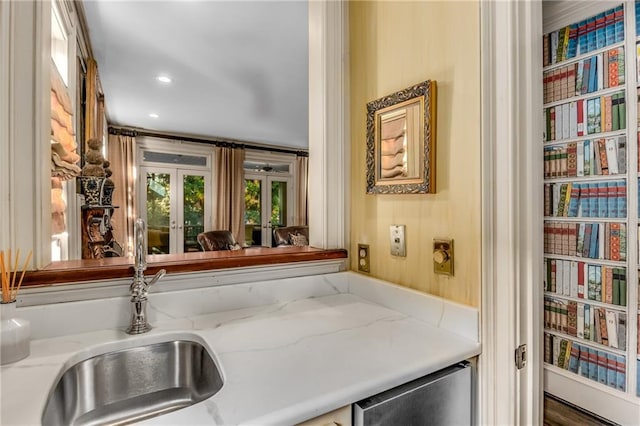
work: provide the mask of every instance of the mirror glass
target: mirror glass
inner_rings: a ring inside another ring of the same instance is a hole
[[[423,118],[420,100],[412,100],[397,106],[392,106],[376,112],[376,131],[380,136],[376,141],[379,152],[379,161],[376,168],[377,180],[392,181],[415,178],[420,178],[422,173],[421,167],[423,153],[420,148],[423,144],[423,136],[420,130],[423,126]]]
[[[80,11],[86,18],[91,48],[97,64],[98,92],[94,94],[103,107],[95,107],[94,117],[104,145],[104,155],[114,173],[121,166],[109,156],[107,125],[196,138],[233,140],[295,151],[306,151],[308,147],[308,15],[306,1],[242,1],[188,2],[173,0],[160,2],[134,1],[91,0],[78,3]],[[203,205],[203,200],[211,200],[211,188],[203,176],[195,174],[178,175],[180,185],[171,183],[167,174],[157,171],[136,183],[136,194],[147,194],[143,205],[137,206],[152,212],[148,220],[151,229],[170,228],[168,200],[172,190],[184,198],[180,217],[184,217],[184,240],[180,244],[184,253],[200,250],[194,236],[206,229],[210,215]],[[80,202],[72,200],[80,190],[66,183],[63,201],[77,213],[67,213],[68,226],[62,234],[66,240],[51,250],[62,260],[82,259]],[[81,50],[71,49],[68,62],[77,64],[61,74],[78,88],[69,92],[76,95],[76,104],[81,105],[87,95],[82,83],[87,68]],[[156,157],[144,159],[159,165],[202,161],[202,157],[165,152],[152,152]],[[165,233],[149,236],[149,254],[167,253],[169,244]],[[83,123],[77,123],[76,130],[78,153],[83,157],[86,138],[82,129]],[[55,26],[52,35],[66,42]],[[84,115],[79,107],[76,116]],[[203,165],[188,163],[191,168]],[[138,163],[138,174],[144,172]],[[65,11],[58,6],[57,14]]]

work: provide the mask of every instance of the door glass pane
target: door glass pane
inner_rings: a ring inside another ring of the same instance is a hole
[[[170,249],[170,227],[170,174],[164,173],[153,173],[149,172],[146,177],[146,192],[147,196],[146,201],[148,234],[148,254],[168,254]]]
[[[183,176],[183,198],[184,238],[183,244],[184,252],[200,251],[200,247],[196,238],[198,234],[204,231],[205,183],[204,176],[190,175]]]
[[[287,200],[287,183],[285,182],[271,181],[271,216],[270,220],[272,228],[286,226]]]
[[[262,181],[258,179],[245,179],[245,236],[246,244],[252,246],[262,246],[262,241],[261,225],[262,223],[261,213],[262,203]]]

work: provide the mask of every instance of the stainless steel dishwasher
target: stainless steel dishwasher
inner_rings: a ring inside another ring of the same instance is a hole
[[[386,426],[459,425],[468,425],[472,423],[472,368],[468,362],[462,362],[358,402],[353,405],[353,426],[371,426],[375,425]]]

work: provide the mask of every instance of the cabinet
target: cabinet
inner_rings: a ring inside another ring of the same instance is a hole
[[[351,405],[349,405],[309,420],[299,424],[296,426],[352,426],[352,416]]]
[[[636,1],[620,2],[582,2],[578,5],[570,2],[543,2],[543,133],[544,249],[544,383],[546,391],[618,423],[637,423],[637,414],[640,407],[640,359],[638,279],[640,266],[638,258],[639,177],[637,99],[640,81],[637,77],[636,15],[640,10]]]

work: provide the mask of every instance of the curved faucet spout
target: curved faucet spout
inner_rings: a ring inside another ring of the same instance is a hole
[[[147,266],[146,262],[147,246],[146,223],[141,219],[137,219],[135,223],[135,242],[134,259],[135,263],[133,280],[130,286],[130,291],[132,307],[131,324],[126,332],[130,334],[140,334],[148,331],[152,328],[147,321],[146,316],[146,305],[149,286],[153,285],[166,274],[166,270],[160,269],[148,283],[145,279],[144,272]]]

